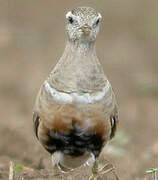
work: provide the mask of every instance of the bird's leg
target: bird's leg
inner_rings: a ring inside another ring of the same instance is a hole
[[[95,161],[92,168],[92,176],[88,179],[91,180],[98,180],[98,166],[99,164],[98,159],[95,159]]]
[[[61,180],[62,179],[60,170],[57,164],[55,165],[54,166],[53,171],[54,169],[53,174],[53,179],[51,180]]]

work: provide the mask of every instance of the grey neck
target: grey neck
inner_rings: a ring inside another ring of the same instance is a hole
[[[51,73],[47,81],[48,81],[50,85],[58,90],[66,92],[93,92],[97,90],[101,90],[104,86],[106,82],[106,78],[103,72],[102,66],[100,64],[96,54],[95,46],[95,42],[86,42],[88,41],[82,42],[76,41],[74,42],[68,41],[66,45],[65,50],[62,56],[57,64]]]
[[[94,40],[93,42],[85,41],[71,41],[69,39],[66,45],[66,47],[64,53],[70,53],[74,52],[78,54],[82,54],[81,53],[85,54],[94,53],[96,56],[95,44]]]

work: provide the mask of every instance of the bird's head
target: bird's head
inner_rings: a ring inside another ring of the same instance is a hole
[[[88,41],[90,42],[95,41],[96,38],[99,31],[99,23],[101,19],[102,18],[100,13],[96,12],[96,10],[92,8],[88,7],[77,7],[79,8],[74,8],[73,10],[68,12],[66,15],[67,22],[66,25],[66,30],[70,41],[79,41],[83,42],[84,41]]]

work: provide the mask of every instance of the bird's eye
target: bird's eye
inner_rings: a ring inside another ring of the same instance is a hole
[[[74,22],[73,18],[69,16],[68,19],[68,21],[72,24]]]
[[[96,25],[98,25],[100,21],[100,20],[99,18],[96,22]]]

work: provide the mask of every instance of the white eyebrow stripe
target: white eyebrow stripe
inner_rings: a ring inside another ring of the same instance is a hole
[[[98,16],[101,20],[102,18],[102,17],[100,13],[98,13]]]
[[[101,100],[105,97],[108,92],[110,87],[111,87],[110,82],[109,84],[108,80],[106,86],[101,90],[103,91],[99,91],[95,93],[83,93],[81,94],[76,92],[68,93],[58,91],[50,86],[48,82],[46,82],[44,83],[44,87],[47,92],[48,93],[49,93],[52,99],[53,100],[60,103],[85,103],[89,104],[97,102]]]
[[[72,17],[72,12],[70,11],[66,14],[66,18],[70,17],[71,15]]]
[[[69,11],[66,15],[66,19],[70,18],[68,17],[72,17],[72,18],[77,20],[77,21],[81,19],[79,18],[81,17],[73,15],[71,11]]]
[[[70,16],[71,17],[76,18],[76,16],[71,13],[73,12],[69,11],[66,15],[67,20]]]

